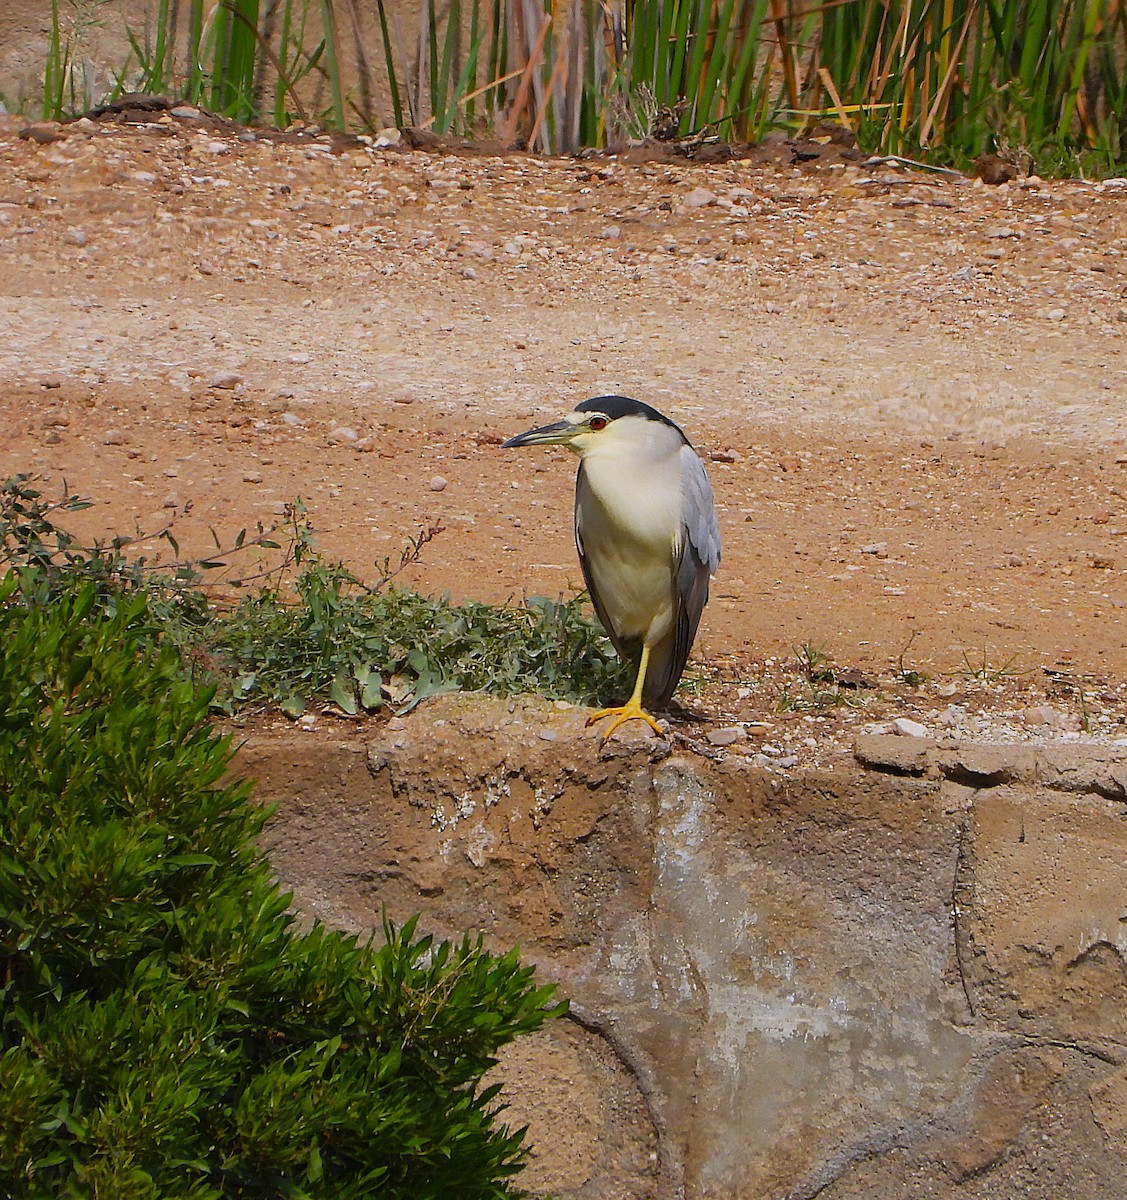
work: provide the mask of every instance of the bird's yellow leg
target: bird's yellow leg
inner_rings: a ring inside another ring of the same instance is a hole
[[[606,717],[614,718],[602,735],[604,741],[608,739],[619,726],[632,719],[639,719],[645,721],[660,735],[664,736],[664,731],[655,719],[643,710],[641,700],[650,652],[648,645],[643,644],[635,685],[632,695],[623,706],[600,709],[593,713],[585,724],[590,725]]]

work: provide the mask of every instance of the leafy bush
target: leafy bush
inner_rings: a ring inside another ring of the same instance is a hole
[[[521,1159],[521,1135],[496,1127],[492,1089],[478,1086],[499,1045],[545,1021],[550,988],[537,988],[514,952],[495,958],[469,937],[454,945],[416,938],[414,921],[385,929],[386,944],[378,948],[321,928],[299,934],[254,842],[268,814],[250,804],[246,785],[224,782],[232,748],[205,725],[210,699],[186,678],[175,650],[154,640],[155,617],[146,590],[109,592],[81,574],[54,579],[49,604],[38,603],[42,566],[9,571],[0,583],[0,1194],[17,1199],[99,1196],[122,1200],[240,1197],[505,1197]]]
[[[630,667],[619,660],[601,627],[585,615],[582,596],[566,602],[537,597],[497,607],[475,602],[458,605],[396,587],[394,578],[440,530],[427,530],[407,544],[397,566],[386,562],[374,586],[364,584],[340,564],[326,560],[316,549],[300,504],[293,504],[281,528],[238,533],[231,546],[194,565],[181,561],[175,539],[163,532],[177,560],[165,568],[126,554],[132,539],[117,536],[108,543],[84,546],[57,521],[57,515],[89,507],[89,502],[69,494],[50,503],[21,475],[0,486],[0,566],[26,567],[19,586],[41,604],[77,575],[98,583],[97,604],[116,604],[118,595],[147,591],[153,643],[176,645],[200,682],[214,687],[213,707],[228,714],[247,704],[275,704],[294,717],[315,697],[331,700],[349,714],[388,705],[402,712],[432,694],[459,689],[482,689],[505,695],[527,690],[580,703],[600,702],[631,688]],[[233,555],[254,549],[277,552],[278,564],[228,579],[229,586],[244,595],[234,606],[210,604],[203,576],[228,570]]]
[[[442,597],[428,597],[390,585],[377,589],[364,588],[348,571],[315,558],[297,578],[295,600],[276,590],[264,589],[245,599],[232,613],[214,623],[196,643],[212,668],[223,668],[226,678],[220,703],[268,700],[294,716],[312,695],[326,694],[348,714],[389,703],[400,712],[429,696],[450,690],[485,690],[504,695],[530,690],[587,704],[617,690],[630,690],[626,670],[602,630],[583,614],[579,598],[566,603],[535,597],[520,605],[493,606],[473,601],[457,605]]]

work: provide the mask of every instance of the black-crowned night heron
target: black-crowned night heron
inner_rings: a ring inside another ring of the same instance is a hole
[[[720,538],[712,491],[701,460],[677,424],[647,404],[623,396],[603,396],[581,402],[564,420],[510,438],[503,446],[565,445],[581,457],[576,483],[574,523],[576,543],[586,584],[598,616],[621,657],[633,663],[637,671],[634,691],[625,705],[596,711],[587,723],[613,716],[604,738],[629,719],[645,719],[659,734],[663,730],[643,708],[643,702],[657,710],[667,705],[681,677],[708,597],[710,577],[720,564]]]

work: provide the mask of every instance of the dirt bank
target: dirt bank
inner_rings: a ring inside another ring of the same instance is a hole
[[[725,556],[695,654],[711,709],[723,719],[761,715],[779,701],[778,663],[808,642],[892,688],[900,662],[931,676],[931,691],[895,690],[894,707],[926,717],[962,700],[974,708],[982,681],[1010,689],[1013,712],[1056,703],[1065,727],[1102,708],[1114,734],[1127,660],[1122,579],[1127,563],[1127,370],[1121,348],[1127,314],[1127,190],[1118,182],[1003,185],[849,165],[743,161],[714,166],[444,155],[219,134],[194,118],[159,115],[138,127],[80,121],[46,144],[19,138],[14,120],[0,126],[0,307],[8,332],[0,349],[0,470],[36,472],[52,489],[66,482],[97,502],[81,519],[87,531],[153,531],[171,518],[184,551],[200,553],[258,519],[269,523],[288,499],[302,495],[323,545],[364,573],[425,524],[446,526],[406,582],[484,599],[569,592],[581,585],[569,528],[573,463],[561,452],[501,452],[500,439],[598,392],[635,394],[674,414],[709,461],[721,514]]]

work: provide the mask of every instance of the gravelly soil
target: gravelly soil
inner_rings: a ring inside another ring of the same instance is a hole
[[[81,121],[45,144],[20,138],[15,120],[0,127],[0,470],[35,472],[53,495],[65,481],[97,504],[76,518],[84,532],[155,530],[171,519],[184,553],[205,553],[211,544],[303,497],[323,546],[364,574],[424,525],[445,525],[406,582],[488,600],[580,587],[569,526],[573,462],[564,452],[501,452],[502,437],[566,412],[579,398],[612,391],[636,395],[674,415],[709,462],[723,523],[724,560],[693,660],[706,684],[697,702],[719,721],[746,720],[765,737],[803,718],[827,729],[900,714],[964,724],[982,705],[1039,735],[1075,730],[1083,720],[1108,737],[1122,731],[1127,551],[1127,186],[1073,182],[1001,186],[826,159],[792,167],[785,149],[723,164],[450,155],[227,134],[167,115],[138,126]],[[789,669],[802,642],[881,685],[862,708],[777,715],[781,689],[805,710],[813,691]],[[902,663],[929,676],[922,688],[905,687],[892,669]]]

